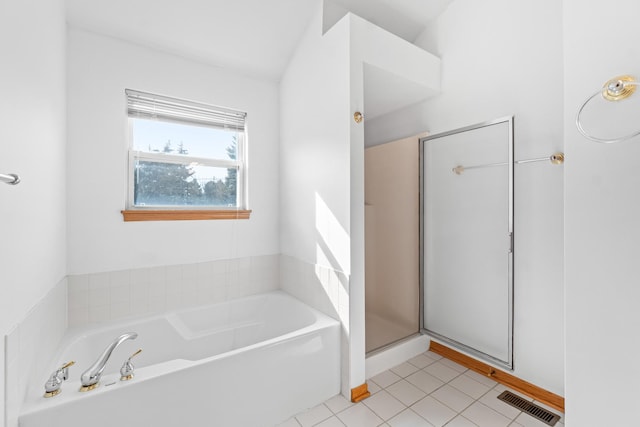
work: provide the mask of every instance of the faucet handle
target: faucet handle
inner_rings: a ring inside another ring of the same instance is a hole
[[[121,376],[120,381],[126,381],[132,379],[134,375],[134,366],[131,361],[131,359],[141,353],[143,349],[139,349],[135,352],[125,361],[120,370]]]
[[[45,384],[45,392],[44,397],[47,398],[55,396],[61,392],[61,386],[62,382],[68,379],[69,375],[68,368],[76,363],[74,361],[70,361],[62,366],[52,373],[50,377]]]
[[[70,361],[68,362],[59,368],[58,372],[62,374],[62,380],[67,380],[69,376],[69,367],[74,365],[75,363],[75,361]]]

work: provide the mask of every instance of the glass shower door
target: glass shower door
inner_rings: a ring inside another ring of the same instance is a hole
[[[513,281],[512,276],[513,244],[513,119],[507,118],[421,139],[422,157],[422,214],[422,283],[423,289],[422,312],[423,331],[432,336],[453,346],[500,365],[512,368]]]

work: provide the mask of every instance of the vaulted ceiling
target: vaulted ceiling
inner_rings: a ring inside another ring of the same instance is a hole
[[[71,26],[114,37],[204,62],[248,75],[275,81],[279,80],[298,42],[314,13],[322,5],[320,0],[72,0],[67,0],[67,21]],[[409,41],[414,41],[432,19],[440,14],[452,0],[326,0],[348,10]]]

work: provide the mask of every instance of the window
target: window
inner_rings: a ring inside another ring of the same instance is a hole
[[[248,218],[245,200],[245,125],[246,113],[199,103],[126,89],[129,130],[129,170],[127,208],[123,213],[125,220]]]

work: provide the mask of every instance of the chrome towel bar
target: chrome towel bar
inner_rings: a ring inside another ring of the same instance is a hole
[[[536,162],[549,161],[555,165],[563,164],[565,159],[564,154],[565,153],[557,152],[548,157],[530,159],[516,160],[512,163],[519,164]],[[467,166],[459,165],[451,169],[455,174],[460,175],[466,170],[473,169],[477,169],[489,167],[509,165],[507,162],[501,162],[499,163],[495,163],[479,165]]]
[[[0,182],[3,182],[11,185],[15,185],[19,183],[20,182],[20,178],[18,175],[14,174],[0,174]]]

